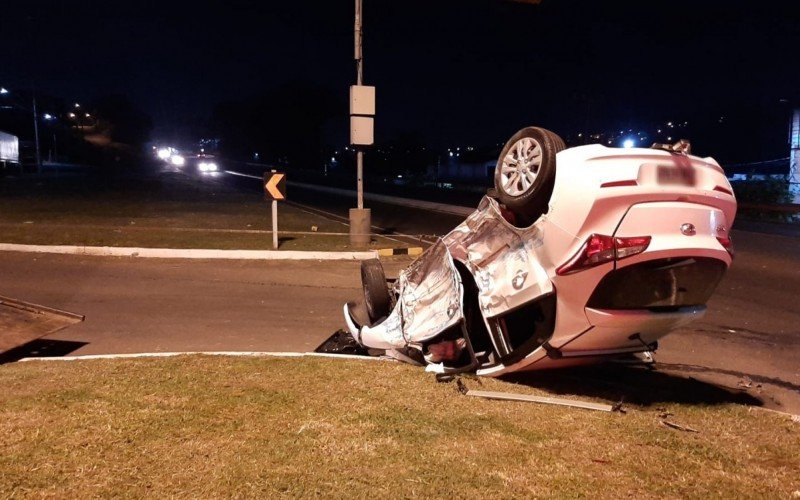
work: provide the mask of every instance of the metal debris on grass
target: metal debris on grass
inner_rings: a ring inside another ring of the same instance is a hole
[[[671,428],[682,431],[686,432],[695,433],[701,432],[690,427],[678,424],[674,422],[671,422],[663,418],[660,422],[665,426]]]

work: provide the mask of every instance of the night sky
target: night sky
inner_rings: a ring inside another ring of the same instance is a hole
[[[663,1],[620,2],[544,0],[537,6],[498,0],[364,0],[365,83],[378,86],[377,139],[408,131],[419,132],[435,145],[482,143],[503,140],[522,125],[539,124],[563,133],[693,116],[704,111],[712,115],[741,105],[770,108],[783,99],[800,98],[800,6],[797,2]],[[4,2],[0,16],[0,85],[19,88],[34,85],[43,92],[78,101],[113,92],[124,93],[152,116],[159,132],[179,124],[206,119],[217,102],[239,98],[292,81],[309,81],[328,87],[341,96],[345,114],[347,88],[353,81],[353,0],[170,3],[166,2],[79,1],[42,2]]]

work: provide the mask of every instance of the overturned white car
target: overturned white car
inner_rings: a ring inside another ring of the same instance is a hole
[[[729,231],[736,213],[736,200],[722,168],[712,159],[690,156],[687,142],[650,148],[619,149],[593,145],[565,149],[563,141],[552,132],[530,126],[516,133],[501,151],[495,174],[495,188],[466,220],[431,247],[387,286],[379,260],[362,263],[366,316],[359,319],[352,302],[344,306],[344,317],[356,342],[441,373],[468,371],[494,376],[516,371],[574,365],[656,350],[658,338],[704,314],[707,302],[732,260]]]

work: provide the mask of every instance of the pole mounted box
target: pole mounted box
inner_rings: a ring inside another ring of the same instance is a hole
[[[375,86],[353,85],[350,89],[350,144],[355,145],[366,146],[374,143],[375,90]]]
[[[375,115],[375,86],[356,85],[350,86],[350,115],[371,116]]]
[[[357,116],[350,116],[350,141],[352,145],[372,145],[374,142],[374,121],[373,117]]]

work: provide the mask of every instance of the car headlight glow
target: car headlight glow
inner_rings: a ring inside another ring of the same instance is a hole
[[[162,149],[158,149],[157,154],[158,158],[163,160],[167,160],[170,156],[170,152],[169,148],[160,148]]]
[[[216,164],[212,162],[200,162],[198,165],[199,170],[203,172],[213,172],[218,170],[218,168]]]
[[[179,155],[172,155],[170,159],[170,161],[173,165],[178,166],[183,166],[185,163],[185,159],[183,156]]]

